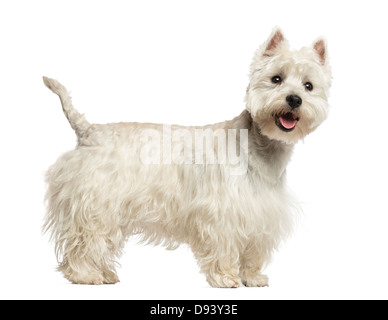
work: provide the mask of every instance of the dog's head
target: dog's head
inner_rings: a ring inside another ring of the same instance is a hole
[[[249,85],[247,89],[246,100],[247,108],[253,119],[258,125],[264,135],[271,139],[279,140],[288,143],[295,143],[317,128],[326,118],[328,113],[328,93],[331,83],[331,72],[328,60],[326,41],[320,37],[311,46],[295,51],[290,50],[288,43],[280,29],[275,28],[268,40],[256,51],[251,67]]]

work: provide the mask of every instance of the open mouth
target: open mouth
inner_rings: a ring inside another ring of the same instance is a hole
[[[293,113],[289,112],[284,114],[278,115],[275,116],[275,122],[278,127],[283,131],[288,132],[290,132],[295,129],[296,125],[299,120]]]

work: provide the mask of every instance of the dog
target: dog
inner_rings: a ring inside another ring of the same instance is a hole
[[[190,246],[201,270],[212,287],[236,288],[240,286],[257,287],[268,286],[268,277],[261,272],[270,261],[273,253],[291,232],[298,204],[286,186],[286,167],[290,160],[295,144],[317,128],[328,116],[328,97],[331,78],[326,39],[318,38],[312,45],[292,51],[280,28],[275,28],[267,40],[255,53],[250,68],[249,83],[246,93],[246,107],[241,114],[232,120],[202,127],[186,127],[174,125],[131,123],[90,124],[72,105],[72,101],[65,87],[55,80],[43,77],[45,85],[60,97],[64,113],[77,136],[78,144],[75,149],[62,155],[49,169],[46,176],[47,188],[46,198],[47,212],[43,229],[51,234],[59,264],[58,268],[69,281],[76,284],[113,284],[119,281],[116,268],[127,239],[136,234],[142,242],[164,245],[171,250],[184,243]]]

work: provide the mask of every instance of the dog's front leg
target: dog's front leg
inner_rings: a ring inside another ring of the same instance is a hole
[[[251,242],[244,251],[241,255],[240,260],[241,263],[239,275],[240,275],[243,284],[248,287],[263,287],[268,286],[268,277],[261,273],[262,268],[265,263],[269,261],[268,253],[262,247],[259,243]]]
[[[238,250],[229,244],[230,239],[222,239],[214,237],[205,237],[205,239],[199,240],[197,239],[195,244],[191,243],[191,247],[201,269],[201,270],[206,276],[207,281],[212,287],[221,288],[236,288],[242,286],[241,280],[239,276],[239,259]]]

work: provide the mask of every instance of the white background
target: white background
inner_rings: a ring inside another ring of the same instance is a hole
[[[0,206],[0,298],[5,299],[245,299],[388,299],[388,256],[387,164],[388,124],[387,82],[388,64],[386,1],[168,1],[69,1],[15,1],[0,1],[0,105],[1,109]],[[75,147],[75,135],[62,113],[59,99],[43,86],[41,75],[57,78],[71,90],[75,106],[92,122],[140,121],[200,125],[231,119],[243,110],[248,68],[255,49],[266,40],[275,24],[280,26],[293,47],[307,46],[322,34],[328,39],[333,73],[333,83],[330,100],[331,116],[316,132],[297,145],[289,170],[289,184],[302,201],[304,212],[294,236],[281,248],[266,271],[270,278],[270,288],[211,289],[200,273],[190,250],[186,246],[174,251],[129,242],[119,270],[120,284],[107,286],[90,286],[70,285],[57,271],[53,245],[40,233],[44,212],[44,172],[60,154]]]

